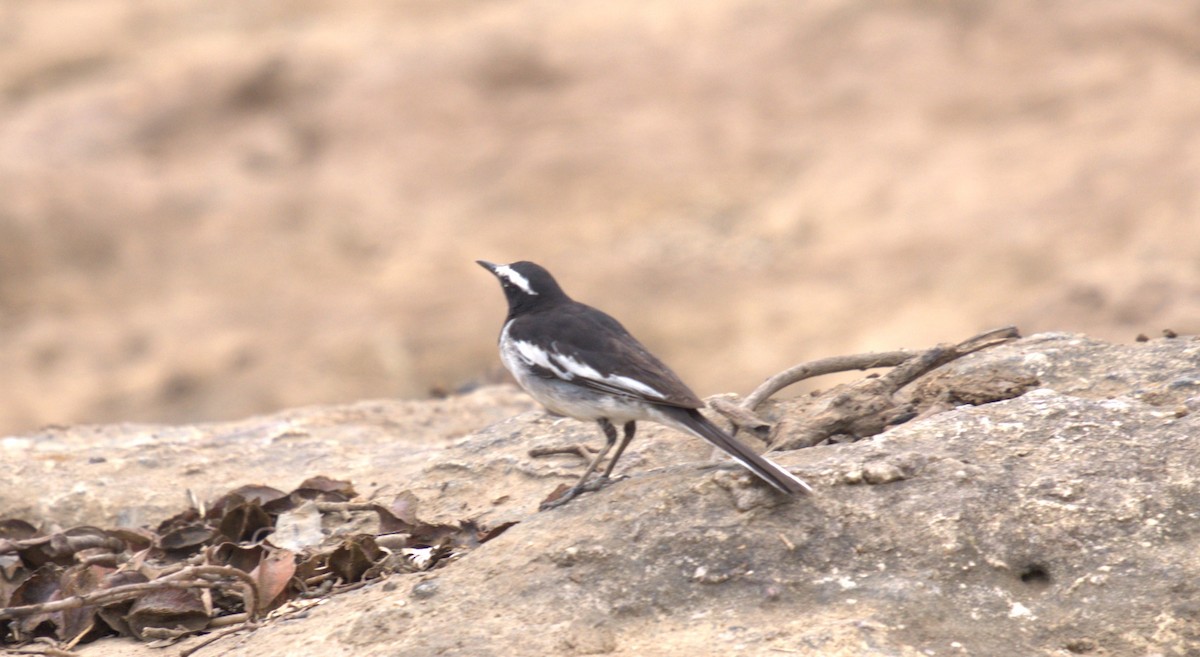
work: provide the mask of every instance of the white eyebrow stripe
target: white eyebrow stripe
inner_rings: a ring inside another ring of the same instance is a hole
[[[537,295],[538,293],[533,291],[529,283],[528,279],[513,269],[508,265],[503,265],[495,268],[495,273],[507,280],[521,289],[526,293],[530,295]]]

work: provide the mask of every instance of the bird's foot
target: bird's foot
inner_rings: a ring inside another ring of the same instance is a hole
[[[561,494],[553,498],[542,502],[539,506],[539,511],[545,511],[559,507],[565,504],[576,497],[581,492],[577,485],[566,490]]]
[[[603,476],[599,476],[575,485],[563,491],[561,495],[545,501],[539,505],[539,511],[545,511],[564,505],[582,493],[589,492],[595,492],[615,482],[627,478],[624,476],[614,477]]]
[[[595,492],[609,485],[627,478],[626,474],[615,477],[611,477],[606,475],[600,475],[582,484],[582,490],[579,492]]]

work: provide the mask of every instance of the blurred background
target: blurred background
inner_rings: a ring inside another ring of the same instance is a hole
[[[537,260],[554,272],[571,295],[616,315],[700,393],[747,392],[768,375],[805,359],[857,351],[926,346],[1011,322],[1025,331],[1078,331],[1125,343],[1141,333],[1200,331],[1200,2],[1181,0],[810,1],[290,0],[2,0],[0,12],[0,435],[77,422],[216,420],[305,404],[383,397],[420,397],[497,376],[495,340],[506,309],[498,284],[472,261]]]

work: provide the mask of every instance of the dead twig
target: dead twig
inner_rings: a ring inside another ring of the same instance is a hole
[[[179,657],[187,657],[221,639],[240,632],[257,629],[260,623],[247,621],[234,626],[228,627],[217,632],[212,633],[206,636],[198,643],[179,652]]]
[[[938,345],[921,353],[915,358],[910,359],[879,379],[887,388],[894,392],[934,369],[968,354],[982,349],[1011,341],[1020,337],[1017,328],[1010,326],[984,332],[954,345]]]
[[[79,657],[79,654],[68,649],[63,648],[61,643],[49,637],[35,637],[32,642],[40,645],[23,648],[13,649],[11,654],[24,655],[33,655],[51,657]]]
[[[709,400],[709,406],[732,422],[734,432],[740,429],[751,432],[761,439],[766,440],[773,425],[756,414],[745,405],[736,403],[725,397],[717,397]]]
[[[189,657],[200,650],[223,638],[245,631],[253,631],[269,623],[282,620],[308,612],[314,607],[326,603],[329,598],[323,598],[301,604],[289,603],[290,608],[282,607],[273,611],[264,619],[257,621],[249,621],[244,614],[237,614],[221,618],[232,618],[241,617],[239,625],[229,626],[218,632],[211,633],[195,645],[180,651],[179,657]],[[209,627],[218,627],[215,623]]]
[[[796,430],[788,432],[788,436],[775,436],[775,449],[794,449],[816,445],[834,436],[843,435],[855,440],[880,433],[887,427],[904,421],[916,415],[915,408],[897,403],[894,397],[895,393],[918,378],[943,365],[975,351],[1007,342],[1021,337],[1015,327],[1004,327],[979,334],[954,345],[940,345],[916,354],[886,374],[876,379],[869,379],[838,387],[821,397]]]
[[[864,370],[883,367],[899,367],[917,358],[920,364],[909,369],[890,373],[881,378],[888,379],[898,389],[932,369],[975,351],[1011,341],[1020,337],[1017,327],[1007,326],[978,334],[953,346],[939,345],[931,349],[922,351],[905,350],[831,357],[800,364],[771,377],[752,392],[741,404],[742,409],[753,411],[766,400],[781,390],[802,380],[822,375],[853,370]]]
[[[568,445],[541,447],[531,448],[528,452],[529,457],[539,458],[553,455],[568,454],[578,456],[586,461],[590,461],[593,455],[594,451],[585,445],[576,444],[574,445]]]
[[[314,502],[318,511],[326,513],[340,512],[376,511],[380,506],[376,503],[352,502]]]
[[[12,654],[19,655],[29,655],[51,657],[79,657],[79,653],[48,646],[43,648],[19,649],[12,650]]]
[[[249,621],[249,614],[241,613],[230,614],[213,618],[208,624],[207,629],[215,629],[244,624]]]
[[[754,412],[759,406],[772,396],[787,387],[809,378],[846,371],[898,366],[918,356],[921,352],[906,350],[830,357],[796,365],[769,378],[738,404],[719,398],[710,401],[710,406],[729,420],[731,424],[730,431],[735,437],[740,430],[747,430],[767,443],[775,425],[763,419]]]
[[[175,577],[191,576],[193,574],[201,576],[219,576],[231,577],[239,580],[243,588],[243,607],[251,620],[256,619],[260,612],[261,604],[270,601],[261,601],[257,581],[247,573],[231,566],[205,565],[191,567],[173,575]]]
[[[122,585],[48,602],[14,607],[0,608],[0,620],[17,618],[46,613],[51,613],[88,606],[104,606],[139,597],[150,591],[165,589],[210,588],[225,588],[229,583],[212,581],[208,577],[227,577],[239,580],[242,590],[243,601],[247,612],[252,618],[257,616],[259,606],[257,582],[246,573],[232,566],[195,566],[183,569],[150,582]]]
[[[101,553],[89,555],[84,557],[76,556],[76,562],[83,566],[100,565],[114,568],[127,560],[123,554],[111,553]]]
[[[68,535],[61,533],[51,535],[41,536],[20,540],[0,539],[0,554],[16,552],[33,547],[46,545],[54,552],[62,554],[73,554],[87,549],[100,548],[116,552],[121,551],[124,547],[123,541],[103,534]]]
[[[806,379],[839,372],[897,366],[922,353],[905,349],[888,352],[829,357],[801,364],[772,376],[746,397],[741,406],[746,409],[752,411],[780,390]]]
[[[892,397],[897,391],[938,367],[970,353],[1020,338],[1017,328],[1009,326],[984,332],[954,345],[939,345],[923,351],[901,350],[879,353],[832,357],[801,364],[772,376],[738,404],[719,398],[712,401],[711,406],[731,421],[733,433],[745,428],[764,440],[776,427],[755,414],[755,410],[770,397],[786,387],[815,376],[845,371],[889,367],[895,368],[882,376],[838,387],[818,398],[817,404],[798,430],[781,441],[775,435],[775,449],[792,449],[815,445],[834,435],[843,434],[858,438],[874,435],[888,426],[914,416],[912,409],[899,407]]]
[[[54,601],[14,607],[0,608],[0,620],[12,619],[46,613],[51,613],[88,606],[105,606],[126,600],[135,598],[152,591],[164,589],[209,588],[220,587],[217,583],[197,579],[193,580],[170,581],[156,580],[151,582],[123,585]]]
[[[41,648],[24,648],[12,649],[12,654],[17,655],[46,656],[44,657],[79,657],[79,653],[48,646]]]
[[[323,583],[328,580],[335,578],[336,574],[332,572],[326,572],[310,577],[302,582],[306,588],[307,587],[318,585]]]

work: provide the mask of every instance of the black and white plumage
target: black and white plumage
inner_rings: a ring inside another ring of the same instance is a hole
[[[578,483],[548,507],[560,504],[588,489],[587,479],[617,441],[616,426],[623,425],[624,435],[598,483],[602,486],[635,433],[637,420],[654,421],[699,437],[720,448],[760,478],[786,494],[812,492],[808,484],[741,443],[698,412],[705,404],[665,365],[632,336],[617,320],[598,310],[568,298],[548,271],[533,262],[518,262],[506,265],[477,261],[499,279],[510,307],[499,339],[500,357],[505,366],[530,395],[552,412],[577,419],[597,421],[606,437],[606,445],[588,466]]]

